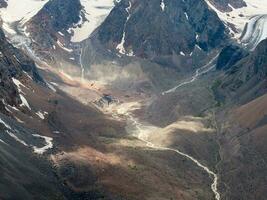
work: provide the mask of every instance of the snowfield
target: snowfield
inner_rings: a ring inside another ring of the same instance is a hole
[[[8,4],[7,8],[2,8],[1,7],[0,12],[3,22],[3,27],[6,32],[11,33],[9,34],[15,33],[12,29],[12,23],[20,21],[23,24],[33,17],[48,1],[49,0],[8,0]]]
[[[103,22],[110,12],[114,6],[114,4],[113,0],[80,0],[81,3],[84,8],[82,12],[84,13],[87,20],[83,21],[81,16],[81,20],[74,28],[70,29],[74,34],[71,40],[73,42],[80,42],[88,38],[95,29]]]
[[[219,17],[230,29],[236,39],[238,39],[241,35],[243,30],[244,30],[246,23],[253,17],[257,15],[262,15],[267,14],[267,1],[265,0],[243,0],[246,2],[247,6],[242,8],[237,9],[233,8],[233,11],[229,12],[222,12],[215,8],[210,2],[210,0],[205,0],[211,9],[215,11]],[[237,30],[237,33],[234,32],[233,28],[229,27],[229,23],[233,24]]]

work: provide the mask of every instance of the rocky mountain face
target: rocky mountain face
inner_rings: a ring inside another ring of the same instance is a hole
[[[219,19],[215,12],[211,11],[204,0],[196,1],[191,0],[185,2],[181,0],[177,1],[163,0],[165,1],[157,0],[142,1],[136,0],[121,0],[114,8],[104,22],[98,29],[97,34],[99,41],[108,48],[122,54],[131,55],[146,58],[152,58],[158,56],[163,56],[175,54],[190,55],[197,46],[205,51],[208,51],[219,46],[227,37],[227,31],[223,24]]]
[[[0,0],[0,8],[6,8],[7,7],[7,3],[6,0]]]
[[[257,47],[255,50],[248,55],[248,53],[241,49],[236,47],[228,47],[222,51],[221,56],[218,60],[217,68],[221,69],[226,70],[225,77],[218,81],[219,85],[218,89],[226,96],[230,96],[231,98],[235,99],[239,102],[243,102],[244,103],[266,93],[267,69],[267,40],[263,40]]]

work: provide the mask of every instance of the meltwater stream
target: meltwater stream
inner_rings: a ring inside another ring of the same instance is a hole
[[[196,159],[189,155],[177,149],[161,146],[153,143],[147,139],[148,133],[148,129],[151,133],[151,131],[156,131],[158,127],[152,126],[148,126],[141,123],[138,119],[133,116],[132,111],[138,108],[139,107],[134,104],[130,106],[122,106],[122,109],[117,108],[117,112],[115,115],[113,112],[113,117],[117,118],[121,118],[118,116],[124,116],[127,120],[129,125],[128,128],[128,132],[134,136],[139,140],[145,143],[147,147],[149,147],[156,150],[163,151],[171,151],[176,153],[182,156],[191,161],[208,174],[212,179],[211,189],[214,195],[215,199],[216,200],[220,200],[220,194],[218,190],[218,178],[217,174],[204,165]],[[181,83],[177,86],[169,90],[162,93],[162,95],[169,93],[174,92],[180,87],[189,84],[193,82],[201,75],[208,72],[214,68],[214,63],[216,60],[219,54],[218,54],[213,58],[205,65],[197,70],[193,76],[191,77],[190,81],[185,81]]]
[[[215,62],[219,55],[218,53],[214,58],[213,58],[205,65],[201,67],[196,70],[194,75],[187,81],[185,81],[170,89],[163,92],[162,91],[162,95],[165,95],[166,94],[175,92],[177,89],[188,84],[192,83],[196,80],[197,80],[198,77],[210,71],[216,67],[214,66],[216,66],[214,62]]]
[[[137,138],[145,143],[147,147],[149,147],[156,150],[165,151],[171,151],[176,153],[190,160],[191,161],[207,173],[213,180],[212,184],[211,185],[211,189],[214,194],[216,200],[220,200],[220,194],[218,190],[218,177],[216,173],[212,171],[206,166],[202,164],[196,159],[189,155],[177,149],[160,146],[153,143],[147,140],[146,137],[147,131],[144,131],[143,127],[145,127],[145,126],[141,124],[138,120],[132,116],[132,114],[127,112],[125,115],[127,118],[129,123],[136,129],[134,135]]]

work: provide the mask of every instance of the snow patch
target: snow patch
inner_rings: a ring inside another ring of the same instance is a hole
[[[64,34],[63,33],[59,31],[58,34],[64,37]]]
[[[185,53],[181,51],[180,54],[180,55],[185,56]]]
[[[164,0],[162,0],[160,6],[162,11],[164,12],[165,8],[165,4]]]
[[[45,115],[49,114],[46,112],[39,111],[35,113],[37,114],[35,115],[39,116],[40,119],[44,120],[45,119]]]
[[[184,12],[185,15],[187,20],[189,20],[189,18],[187,12]]]
[[[26,107],[30,110],[32,109],[30,107],[29,104],[26,99],[23,95],[25,95],[25,93],[21,90],[21,86],[23,86],[23,87],[28,89],[26,86],[21,83],[18,79],[14,78],[12,78],[13,83],[16,85],[18,90],[20,94],[19,95],[22,102],[20,105],[21,107],[25,106]]]
[[[30,111],[31,109],[31,108],[26,98],[21,94],[19,95],[22,102],[20,105],[22,107],[27,107]]]
[[[68,52],[73,52],[73,50],[65,47],[58,39],[57,42],[57,43],[60,48]]]
[[[24,86],[22,87],[29,89],[17,79],[13,77],[12,79],[13,83],[17,86],[18,91],[23,94],[25,93],[21,90],[21,86]]]
[[[35,146],[33,146],[34,153],[41,155],[45,153],[48,150],[53,148],[53,138],[45,136],[42,136],[37,134],[33,134],[34,137],[40,138],[44,139],[46,144],[44,144],[46,145],[40,148]]]

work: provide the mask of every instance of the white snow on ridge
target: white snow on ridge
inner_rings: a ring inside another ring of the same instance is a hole
[[[20,105],[22,107],[27,107],[30,111],[31,109],[31,108],[26,98],[21,94],[20,93],[20,98],[22,102]]]
[[[65,47],[58,39],[57,42],[57,43],[59,47],[65,51],[70,52],[68,53],[73,52],[73,50]]]
[[[13,22],[21,21],[23,23],[27,22],[30,19],[49,1],[47,0],[8,0],[8,4],[7,8],[2,8],[1,7],[0,12],[3,22],[3,28],[9,33],[14,33],[14,32],[10,26]]]
[[[24,94],[22,90],[21,91],[21,86],[25,87],[23,88],[28,88],[26,86],[22,84],[19,80],[13,77],[12,80],[13,82],[17,87],[19,91],[19,92]]]
[[[239,33],[234,33],[232,29],[232,33],[234,34],[234,37],[238,39],[241,35],[244,28],[246,24],[250,19],[256,15],[260,15],[267,14],[267,1],[265,0],[244,0],[248,6],[246,7],[235,9],[233,7],[233,11],[229,12],[225,12],[225,13],[220,11],[216,8],[210,3],[210,0],[205,0],[211,9],[215,11],[221,20],[231,29],[226,23],[230,23],[234,25],[238,32]]]
[[[37,134],[33,134],[34,137],[41,138],[45,140],[46,144],[46,145],[40,148],[39,147],[33,146],[34,153],[42,155],[44,153],[48,150],[53,148],[53,138],[45,136],[42,136]]]
[[[180,51],[180,55],[185,56],[185,53],[182,51]]]
[[[110,12],[114,6],[114,1],[112,0],[80,0],[81,3],[84,8],[83,13],[84,13],[87,20],[83,22],[81,18],[81,20],[75,27],[70,30],[72,30],[74,34],[72,38],[71,39],[72,42],[80,42],[88,38],[95,29],[103,22]]]

